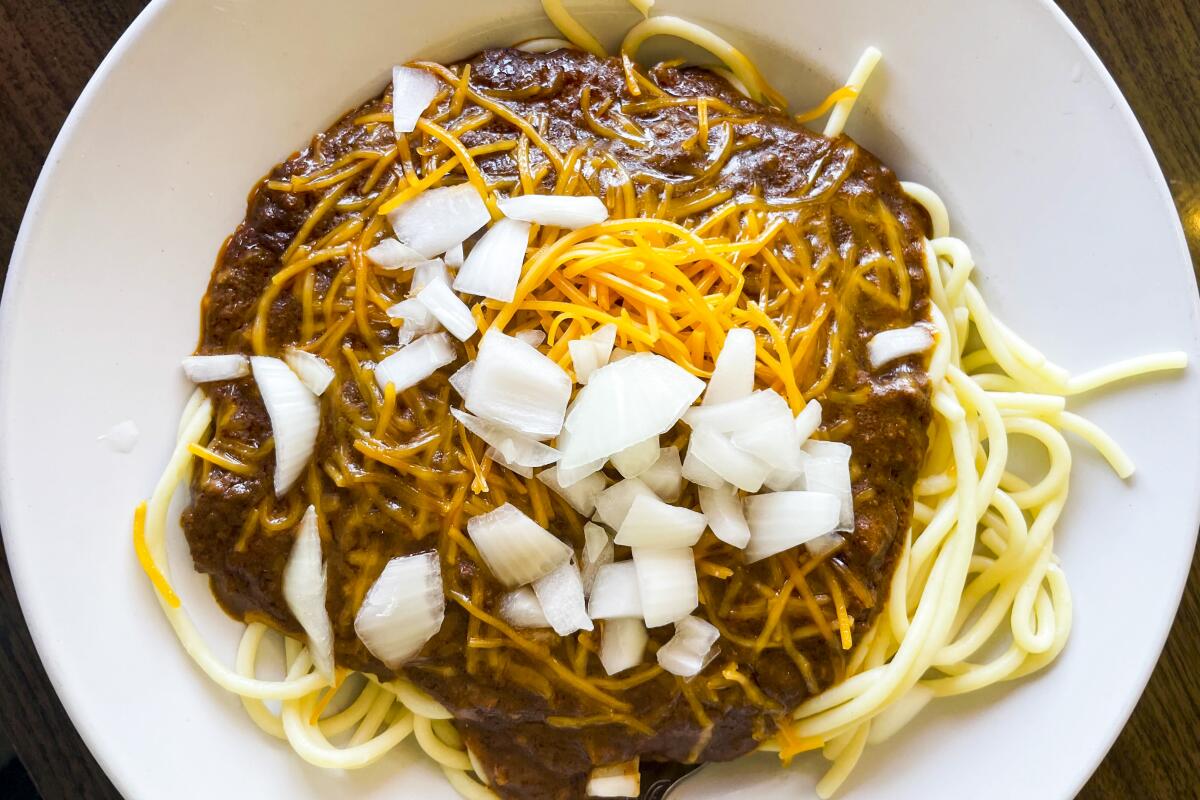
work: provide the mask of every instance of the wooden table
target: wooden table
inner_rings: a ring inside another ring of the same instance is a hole
[[[80,91],[104,55],[144,5],[143,0],[0,0],[0,188],[0,288],[27,199],[53,139]],[[1129,99],[1156,152],[1183,220],[1196,267],[1200,273],[1200,3],[1195,0],[1061,0],[1060,4],[1099,53]],[[1194,559],[1187,591],[1169,641],[1148,688],[1127,727],[1080,796],[1092,800],[1135,798],[1188,798],[1200,796],[1200,749],[1196,740],[1200,718],[1200,559]],[[119,797],[71,725],[43,671],[23,621],[5,560],[0,552],[0,721],[46,799]]]

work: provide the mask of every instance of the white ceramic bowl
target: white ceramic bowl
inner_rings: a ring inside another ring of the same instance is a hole
[[[311,768],[246,720],[237,700],[208,682],[180,651],[132,557],[128,531],[132,508],[151,488],[168,451],[186,389],[177,363],[197,341],[197,307],[219,245],[243,214],[246,191],[261,174],[348,108],[382,88],[392,63],[419,56],[452,59],[550,30],[534,0],[444,3],[362,0],[350,9],[326,0],[159,0],[134,23],[89,84],[52,151],[31,203],[14,255],[0,322],[0,509],[8,556],[29,624],[48,672],[80,732],[120,790],[129,798],[452,796],[441,776],[409,747],[358,773],[331,773]],[[1153,156],[1128,107],[1090,49],[1056,8],[1044,0],[888,2],[884,0],[660,0],[660,8],[712,26],[743,46],[798,106],[810,105],[837,85],[866,44],[877,44],[886,55],[848,129],[902,175],[937,188],[950,206],[955,231],[975,249],[982,291],[1001,315],[1068,368],[1081,369],[1148,350],[1198,349],[1196,289],[1179,224]],[[1090,398],[1079,406],[1124,443],[1141,469],[1127,485],[1114,478],[1095,455],[1079,447],[1070,507],[1059,528],[1058,548],[1075,591],[1076,623],[1070,644],[1055,667],[1032,680],[935,705],[897,740],[869,751],[844,790],[850,798],[1068,798],[1094,769],[1129,714],[1160,650],[1183,585],[1197,530],[1200,380],[1193,371]],[[804,797],[817,764],[783,772],[763,757],[705,772],[682,795]],[[617,0],[604,0],[580,17],[614,41],[637,16]],[[128,417],[142,430],[141,443],[130,455],[115,454],[95,437]],[[211,609],[205,586],[180,554],[175,563],[184,595]],[[234,627],[212,610],[200,622],[233,657]]]

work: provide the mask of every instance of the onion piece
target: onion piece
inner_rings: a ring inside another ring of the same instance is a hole
[[[794,421],[797,435],[803,445],[820,426],[823,416],[822,405],[815,398],[810,400],[796,417]]]
[[[820,457],[811,457],[804,463],[805,488],[809,491],[830,493],[839,499],[839,518],[835,530],[846,532],[854,530],[853,496],[848,454],[844,456]]]
[[[392,109],[394,130],[398,138],[413,131],[420,116],[428,107],[438,93],[438,79],[425,70],[396,65],[393,69]]]
[[[250,360],[254,378],[270,419],[274,441],[275,459],[274,484],[276,496],[282,496],[297,479],[312,455],[320,428],[320,411],[318,402],[312,393],[283,361],[274,357],[254,356]]]
[[[209,355],[189,356],[182,359],[182,367],[188,379],[197,384],[201,383],[239,379],[250,374],[250,363],[247,357],[241,354],[221,354],[219,355]]]
[[[723,403],[742,398],[751,394],[754,386],[754,374],[757,361],[756,341],[754,333],[747,329],[735,328],[727,332],[725,341],[715,363],[715,366],[701,405],[710,405]]]
[[[490,221],[490,214],[483,199],[475,188],[469,182],[453,186],[427,189],[388,214],[389,221],[397,238],[414,250],[430,259],[464,241]]]
[[[576,511],[582,516],[589,517],[595,512],[597,499],[607,486],[607,479],[602,472],[596,472],[581,479],[569,486],[563,486],[559,481],[559,471],[557,467],[550,467],[537,474],[538,480],[562,497]]]
[[[648,636],[645,624],[641,618],[620,618],[603,621],[602,626],[601,646],[599,656],[606,673],[611,676],[642,663]]]
[[[681,677],[691,677],[699,673],[716,654],[714,646],[720,635],[718,630],[709,622],[694,616],[687,616],[675,622],[675,632],[672,638],[658,650],[656,657],[659,664],[666,671]]]
[[[688,615],[698,606],[698,584],[693,552],[689,547],[672,549],[634,548],[632,552],[645,624],[651,628],[671,623]]]
[[[533,469],[516,463],[509,462],[499,450],[489,445],[485,451],[485,456],[492,459],[495,463],[517,474],[524,478],[530,478],[534,477]]]
[[[588,612],[591,619],[642,618],[643,612],[635,563],[631,561],[623,561],[604,565],[597,570],[590,597]]]
[[[456,392],[465,400],[469,390],[470,382],[474,367],[474,361],[468,361],[451,375],[448,380]]]
[[[462,266],[464,261],[464,252],[463,245],[461,242],[450,249],[443,255],[443,262],[449,267],[458,268]]]
[[[395,270],[410,269],[427,260],[425,256],[394,238],[389,237],[383,239],[364,253],[368,259],[377,266],[385,270]]]
[[[413,269],[413,273],[409,290],[410,295],[414,296],[432,283],[438,281],[450,285],[450,275],[445,262],[439,258],[420,262]]]
[[[745,491],[753,493],[759,490],[771,468],[762,461],[735,447],[727,436],[706,427],[701,427],[693,430],[689,443],[688,456],[693,456],[724,480]]]
[[[803,451],[814,458],[830,458],[843,460],[849,463],[852,453],[851,447],[845,443],[832,441],[810,439],[802,445]]]
[[[868,358],[873,369],[877,369],[886,364],[899,359],[922,353],[933,347],[935,341],[927,326],[918,324],[909,327],[882,331],[874,335],[867,343]]]
[[[750,542],[745,549],[746,562],[751,563],[807,542],[833,531],[837,526],[841,506],[839,498],[831,494],[808,491],[786,491],[753,496],[745,499],[746,518],[751,532]]]
[[[660,453],[659,442],[659,436],[656,435],[633,445],[613,455],[610,460],[613,465],[624,478],[630,478],[637,477],[647,470],[657,462]]]
[[[568,488],[590,476],[602,470],[606,460],[600,460],[569,469],[565,468],[560,464],[557,465],[557,479],[561,486]],[[563,439],[561,435],[558,440],[558,448],[561,454],[563,447]]]
[[[282,578],[282,593],[289,610],[300,624],[307,637],[309,651],[316,671],[332,684],[334,680],[334,651],[332,626],[326,606],[327,570],[322,558],[321,540],[316,511],[313,506],[309,506],[302,517]]]
[[[603,458],[608,458],[626,448],[669,430],[703,391],[704,383],[666,358],[654,354],[639,353],[617,362],[612,362],[592,373],[586,386],[579,390],[564,426],[571,434],[569,446],[560,444],[563,454],[562,464],[566,467],[576,467]]]
[[[630,761],[608,766],[596,767],[591,770],[586,788],[586,795],[590,797],[623,797],[636,798],[640,796],[640,778],[639,759],[635,758]]]
[[[615,544],[633,547],[666,549],[694,546],[708,525],[705,515],[689,509],[664,503],[655,494],[636,496],[619,528]]]
[[[467,256],[454,281],[454,290],[464,293],[491,298],[507,303],[513,300],[524,262],[530,229],[529,223],[506,219],[501,219],[494,223],[475,245]]]
[[[540,526],[514,506],[506,503],[494,511],[471,518],[467,524],[468,534],[488,568],[502,584],[511,589],[538,580],[570,560],[573,554],[572,549]]]
[[[533,437],[554,437],[561,431],[571,392],[571,380],[557,363],[526,343],[491,328],[483,335],[471,379],[471,387],[466,403],[467,409],[485,419],[496,422]]]
[[[293,347],[288,347],[284,349],[283,358],[285,362],[296,374],[304,385],[316,396],[322,396],[335,376],[334,370],[325,359],[313,353]]]
[[[845,543],[845,539],[840,533],[830,533],[815,538],[805,543],[805,547],[811,557],[817,559],[821,558],[829,553],[838,549]]]
[[[587,336],[568,341],[568,348],[578,383],[586,385],[592,373],[608,364],[612,355],[616,334],[616,326],[610,323],[601,326]]]
[[[534,592],[552,629],[560,636],[567,636],[581,630],[592,631],[594,626],[586,611],[586,604],[581,577],[578,569],[572,561],[567,561],[532,584]]]
[[[656,498],[654,492],[641,479],[631,478],[617,482],[600,493],[597,497],[595,518],[615,530],[619,530],[635,500],[640,497]]]
[[[548,227],[576,229],[604,222],[609,216],[608,209],[599,198],[591,196],[547,195],[523,195],[517,197],[497,200],[497,205],[502,213],[509,218]]]
[[[124,420],[113,425],[103,434],[97,437],[97,441],[104,441],[114,451],[120,453],[130,453],[136,447],[140,433],[136,424],[131,420]]]
[[[601,567],[613,563],[615,556],[615,548],[611,538],[606,530],[601,526],[588,521],[584,526],[585,545],[583,556],[583,566],[581,573],[585,596],[590,597],[596,575]]]
[[[499,603],[498,614],[503,620],[514,627],[523,629],[538,628],[549,628],[550,626],[541,605],[532,589],[526,585],[502,596]]]
[[[756,426],[731,433],[730,442],[740,450],[757,458],[772,469],[790,471],[799,471],[802,467],[801,441],[798,436],[790,409],[785,402],[774,412],[759,418]]]
[[[450,333],[460,340],[465,341],[478,332],[478,325],[469,308],[443,281],[435,280],[420,290],[416,297]]]
[[[614,347],[610,356],[609,361],[611,363],[622,360],[635,354],[635,352],[633,351],[618,347]]]
[[[546,335],[542,330],[530,329],[515,333],[514,337],[534,348],[539,348],[546,340]]]
[[[693,454],[690,448],[681,465],[681,472],[682,478],[698,486],[713,488],[720,488],[728,485],[724,479]]]
[[[444,619],[444,595],[439,558],[436,552],[426,552],[391,559],[368,591],[354,621],[355,632],[370,652],[391,669],[395,669],[418,654],[423,646],[440,630]]]
[[[771,491],[801,490],[805,488],[803,465],[810,456],[801,450],[800,455],[800,466],[796,469],[783,470],[779,469],[772,469],[764,480],[764,486]]]
[[[638,477],[648,486],[663,500],[667,502],[676,502],[682,493],[683,485],[682,466],[678,447],[671,446],[659,450],[658,458],[650,468],[641,473]]]
[[[440,330],[440,324],[425,305],[414,298],[410,298],[389,307],[385,312],[389,318],[403,320],[397,335],[398,344],[402,346],[409,344],[417,337],[426,334],[434,333]]]
[[[700,406],[689,409],[683,416],[683,421],[693,428],[704,427],[720,433],[729,433],[755,428],[759,420],[778,412],[780,408],[789,409],[786,400],[776,392],[768,389],[756,391],[747,396],[726,402]]]
[[[444,332],[422,336],[381,361],[375,367],[374,376],[381,389],[386,389],[387,384],[392,383],[397,394],[419,383],[429,377],[440,368],[453,362],[457,356],[454,345]]]
[[[527,468],[538,467],[552,463],[560,457],[558,451],[544,444],[501,425],[480,418],[458,409],[451,409],[451,414],[468,430],[484,441],[498,452],[503,458],[505,463]]]
[[[700,506],[707,520],[708,525],[718,539],[736,548],[745,548],[750,539],[750,530],[747,523],[742,502],[733,487],[712,488],[700,487],[698,491]]]

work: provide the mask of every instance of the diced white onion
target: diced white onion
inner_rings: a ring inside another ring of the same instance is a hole
[[[478,332],[477,322],[466,304],[442,281],[436,280],[421,289],[416,298],[421,304],[425,306],[450,333],[460,340],[465,341]]]
[[[724,343],[716,361],[713,373],[704,396],[703,405],[712,405],[739,399],[750,395],[753,390],[755,368],[757,360],[755,335],[751,330],[736,328],[728,331]]]
[[[621,475],[626,478],[638,477],[657,462],[660,454],[659,441],[659,436],[655,435],[639,443],[633,445],[613,455],[610,461]]]
[[[853,496],[848,454],[847,456],[811,457],[804,463],[805,487],[808,491],[830,493],[839,499],[839,516],[836,531],[853,531],[854,525]]]
[[[281,497],[297,479],[312,455],[320,426],[320,411],[317,399],[281,359],[255,355],[250,359],[253,375],[270,419],[274,441],[275,461],[274,483],[276,495]]]
[[[740,450],[753,456],[768,465],[770,469],[796,472],[802,468],[801,441],[797,435],[794,419],[788,405],[784,403],[774,411],[759,418],[755,426],[734,432],[730,436],[731,443]]]
[[[644,482],[637,478],[630,478],[618,482],[604,490],[597,496],[595,518],[615,530],[619,530],[635,500],[639,497],[657,497],[654,493]]]
[[[682,466],[678,447],[671,446],[659,450],[658,458],[650,468],[641,473],[638,477],[648,486],[663,500],[667,502],[676,502],[682,493],[683,485]]]
[[[633,351],[618,347],[614,347],[611,355],[609,361],[614,362],[624,359],[635,354],[635,352]]]
[[[397,394],[419,383],[429,377],[440,368],[453,362],[456,357],[455,348],[450,339],[444,332],[422,336],[376,364],[374,375],[377,383],[381,389],[386,389],[387,384],[392,383]]]
[[[796,417],[794,421],[796,432],[802,444],[819,428],[822,421],[823,412],[821,404],[814,398],[808,402],[804,408]]]
[[[720,488],[728,485],[724,479],[693,454],[690,448],[681,465],[682,478],[694,484],[711,488]]]
[[[451,409],[451,414],[468,430],[477,436],[497,451],[503,458],[506,465],[529,468],[543,466],[554,462],[559,456],[558,451],[542,443],[504,426],[480,418],[458,409]]]
[[[285,362],[296,374],[304,385],[316,396],[322,396],[335,376],[335,372],[325,359],[313,353],[293,347],[289,347],[284,350],[283,357]]]
[[[842,546],[845,541],[844,537],[840,534],[835,532],[820,536],[805,543],[805,547],[811,557],[816,558],[820,558]]]
[[[591,619],[641,618],[643,613],[635,565],[632,560],[606,564],[598,569],[591,590],[588,612]]]
[[[749,395],[734,400],[691,408],[683,416],[683,421],[693,428],[705,427],[720,433],[729,433],[750,429],[756,426],[759,420],[777,412],[782,407],[787,408],[787,401],[775,391],[769,389],[756,391]]]
[[[596,575],[602,566],[613,563],[615,556],[615,548],[611,538],[606,530],[601,526],[588,521],[584,526],[585,545],[583,555],[583,565],[581,573],[585,596],[590,596]]]
[[[394,129],[398,138],[413,131],[419,118],[433,100],[438,91],[438,79],[432,74],[424,70],[402,66],[394,66],[393,71],[392,112]]]
[[[136,424],[131,420],[124,420],[113,425],[103,434],[97,440],[106,442],[113,451],[121,453],[129,453],[135,448],[139,437],[139,430]]]
[[[691,547],[697,542],[707,526],[707,520],[704,514],[693,510],[665,503],[654,494],[636,497],[619,528],[615,544],[643,548],[670,548]]]
[[[427,260],[425,256],[394,238],[388,237],[369,249],[365,253],[368,259],[381,268],[387,270],[393,270],[410,269]]]
[[[569,486],[562,486],[559,480],[559,471],[557,467],[550,467],[537,474],[538,480],[565,499],[570,506],[582,516],[589,517],[596,511],[596,499],[605,490],[607,483],[606,477],[600,471],[584,477]]]
[[[698,584],[693,552],[690,547],[672,549],[634,548],[632,553],[638,579],[638,585],[645,624],[651,628],[674,622],[690,614],[698,605]]]
[[[668,359],[655,354],[639,353],[617,362],[612,362],[592,373],[587,384],[578,393],[564,425],[571,434],[569,446],[561,446],[564,466],[569,468],[606,458],[646,439],[667,432],[681,417],[703,390],[704,383]]]
[[[440,630],[444,619],[444,595],[439,558],[436,552],[425,552],[391,559],[368,592],[355,618],[354,627],[357,634],[369,651],[390,668],[395,669],[418,654],[423,646]]]
[[[609,363],[613,350],[616,334],[616,325],[607,324],[598,328],[587,336],[568,341],[568,348],[578,384],[587,384],[592,373]]]
[[[413,269],[413,274],[410,286],[410,295],[414,296],[432,283],[438,281],[450,285],[450,275],[445,262],[439,258],[420,262]]]
[[[326,606],[327,572],[323,561],[320,535],[315,507],[309,506],[302,518],[283,574],[282,593],[289,609],[304,630],[308,640],[308,648],[316,671],[332,683],[334,679],[334,658],[332,626]]]
[[[507,503],[493,511],[472,518],[467,522],[468,534],[488,568],[503,585],[512,588],[538,580],[568,561],[573,555],[572,549],[540,526],[514,506]]]
[[[675,622],[675,632],[672,638],[658,650],[656,655],[659,665],[668,672],[683,677],[691,677],[699,673],[715,655],[714,645],[719,637],[719,632],[711,623],[694,616],[688,616]]]
[[[532,584],[535,594],[552,629],[560,636],[567,636],[581,630],[593,630],[593,623],[586,612],[586,604],[581,577],[578,569],[573,562],[567,561]]]
[[[837,527],[841,504],[837,497],[827,493],[807,491],[786,491],[753,496],[745,499],[746,516],[751,535],[745,554],[747,562],[751,563],[799,545],[833,531]]]
[[[530,229],[529,223],[506,219],[501,219],[494,223],[475,245],[467,256],[454,281],[454,289],[463,293],[491,298],[507,303],[513,300],[524,262]]]
[[[602,470],[607,460],[598,460],[580,466],[568,469],[559,464],[557,465],[557,481],[565,488],[573,486],[584,479]],[[562,452],[564,437],[560,436],[558,440],[558,450]]]
[[[631,761],[616,765],[597,767],[590,772],[585,794],[590,797],[625,797],[636,798],[640,796],[640,777],[639,762],[637,758]]]
[[[217,381],[232,380],[244,377],[250,374],[250,363],[246,356],[241,354],[222,354],[215,355],[187,356],[182,361],[182,366],[187,378],[196,384]]]
[[[728,436],[705,427],[693,429],[688,446],[688,455],[696,458],[725,481],[747,492],[758,492],[771,469],[769,465],[735,447]]]
[[[490,328],[482,337],[471,380],[471,387],[466,403],[467,409],[479,416],[533,437],[553,437],[560,433],[571,392],[571,382],[568,375],[551,359],[526,343]]]
[[[698,490],[700,507],[707,519],[708,525],[718,539],[736,548],[745,548],[750,538],[750,530],[746,520],[742,501],[733,487],[711,488],[701,486]]]
[[[771,469],[764,481],[764,486],[771,491],[804,490],[804,464],[810,456],[801,450],[800,455],[800,466],[795,469]]]
[[[389,307],[385,312],[389,318],[403,320],[402,325],[397,334],[398,344],[402,346],[409,344],[418,336],[436,332],[440,330],[440,324],[426,306],[414,298],[410,298]]]
[[[874,335],[867,343],[868,357],[872,367],[876,369],[892,361],[925,352],[934,346],[934,339],[928,328],[923,325],[914,325],[909,327],[882,331]]]
[[[645,624],[641,618],[620,618],[608,620],[602,623],[603,630],[601,639],[600,660],[607,674],[611,676],[642,663],[648,636]]]
[[[607,208],[599,198],[592,196],[538,195],[523,195],[514,198],[497,200],[497,204],[501,212],[508,218],[545,226],[576,229],[605,221],[609,215]]]
[[[517,474],[524,478],[530,478],[534,477],[534,472],[532,468],[515,463],[509,462],[501,452],[494,447],[490,446],[485,450],[485,455],[490,458],[497,464]]]
[[[549,623],[535,594],[531,588],[526,585],[502,596],[500,602],[498,611],[500,618],[514,627],[526,629],[535,628],[550,628]]]
[[[429,259],[463,242],[490,221],[490,214],[483,199],[475,188],[469,182],[453,186],[427,189],[387,215],[397,239]]]
[[[518,332],[513,336],[535,348],[539,348],[546,340],[546,335],[543,331],[535,329],[531,329]]]
[[[845,443],[832,441],[810,439],[803,444],[802,448],[804,452],[815,458],[828,458],[844,460],[849,463],[852,453],[851,447]]]
[[[463,245],[460,241],[460,243],[451,248],[444,254],[443,259],[445,264],[450,267],[457,268],[461,267],[464,261],[464,252]]]
[[[452,387],[464,400],[467,396],[469,389],[471,377],[474,367],[474,361],[468,361],[448,378]]]

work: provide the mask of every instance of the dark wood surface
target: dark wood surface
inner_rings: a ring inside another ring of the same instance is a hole
[[[47,152],[68,111],[103,56],[145,3],[140,0],[0,0],[0,203],[0,288],[25,206]],[[1195,266],[1200,272],[1200,2],[1196,0],[1061,0],[1060,4],[1112,71],[1150,138],[1183,219]],[[1089,800],[1200,797],[1200,559],[1194,559],[1187,590],[1167,646],[1146,692],[1126,728],[1080,796]],[[46,800],[118,797],[73,728],[47,680],[23,622],[6,563],[0,551],[0,721]]]

